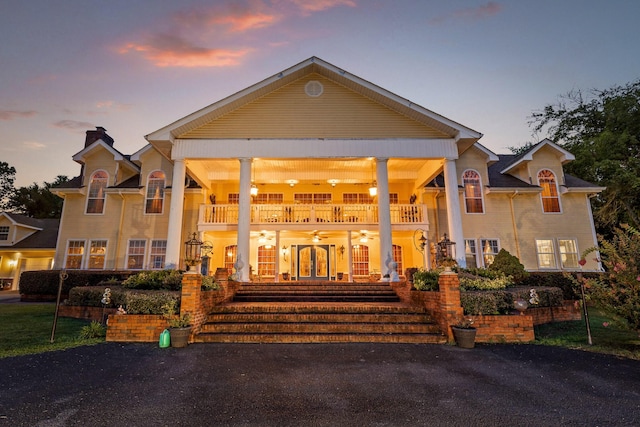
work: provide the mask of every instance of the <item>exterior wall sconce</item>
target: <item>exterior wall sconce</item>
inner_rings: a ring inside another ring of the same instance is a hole
[[[339,250],[341,260],[343,260],[344,259],[345,247],[346,246],[342,245],[338,248],[338,252]]]
[[[197,238],[197,234],[195,231],[192,235],[192,238],[185,242],[185,263],[187,268],[187,272],[194,274],[197,272],[197,269],[191,270],[191,268],[199,264],[201,260],[201,249],[203,244],[204,243]]]
[[[287,259],[287,251],[288,247],[286,246],[282,246],[281,252],[283,257],[283,259],[286,263]]]

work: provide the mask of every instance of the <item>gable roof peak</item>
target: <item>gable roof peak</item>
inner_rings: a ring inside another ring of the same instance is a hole
[[[533,160],[533,156],[544,147],[548,147],[556,151],[561,163],[564,164],[569,162],[575,160],[575,156],[571,153],[547,138],[545,138],[522,153],[514,157],[514,159],[508,164],[504,168],[500,173],[508,173],[520,165]]]

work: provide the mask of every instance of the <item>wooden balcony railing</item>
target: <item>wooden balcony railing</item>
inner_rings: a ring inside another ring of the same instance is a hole
[[[310,204],[262,204],[251,206],[251,224],[290,224],[294,223],[325,224],[378,224],[378,206],[371,204],[360,205],[356,204],[330,204],[326,205]],[[238,223],[238,204],[200,205],[199,224],[206,225],[225,225]],[[394,204],[390,206],[391,224],[427,224],[426,206],[414,204]]]

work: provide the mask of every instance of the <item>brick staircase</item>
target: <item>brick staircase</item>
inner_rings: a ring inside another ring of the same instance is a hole
[[[387,283],[304,282],[285,282],[281,283],[245,283],[237,292],[233,301],[215,307],[196,338],[196,342],[293,343],[332,342],[441,343],[447,340],[425,310],[403,304]]]

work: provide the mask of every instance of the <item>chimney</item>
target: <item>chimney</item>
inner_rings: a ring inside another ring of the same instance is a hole
[[[96,141],[101,139],[106,143],[111,146],[113,146],[114,140],[106,133],[106,129],[100,126],[96,126],[96,130],[86,130],[85,148],[87,147]]]

